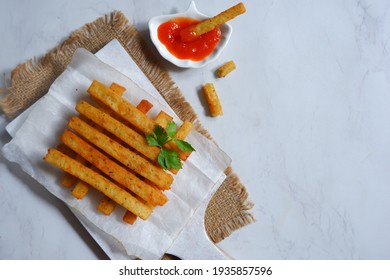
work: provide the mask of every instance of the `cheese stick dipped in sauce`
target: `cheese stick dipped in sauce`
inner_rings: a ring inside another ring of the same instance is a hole
[[[201,61],[212,53],[220,40],[221,36],[221,30],[217,27],[198,37],[198,39],[191,42],[182,42],[180,35],[180,31],[189,26],[193,26],[200,22],[199,20],[185,17],[176,17],[162,24],[158,27],[158,38],[165,46],[171,54],[180,59],[188,59],[194,61]]]
[[[243,3],[240,2],[234,6],[226,10],[215,16],[183,29],[180,32],[181,42],[191,42],[198,39],[202,35],[207,33],[239,15],[245,13],[246,9]]]

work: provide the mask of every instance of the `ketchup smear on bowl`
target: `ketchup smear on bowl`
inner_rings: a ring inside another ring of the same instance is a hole
[[[221,36],[221,31],[218,27],[202,35],[194,41],[188,42],[181,42],[180,31],[184,28],[191,25],[196,24],[201,21],[196,19],[183,17],[178,17],[170,20],[166,22],[161,24],[158,28],[158,36],[159,40],[163,43],[171,54],[180,59],[187,59],[195,61],[201,61],[212,53],[215,48],[220,40]]]

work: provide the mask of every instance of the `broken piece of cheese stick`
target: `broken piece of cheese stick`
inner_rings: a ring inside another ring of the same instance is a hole
[[[146,114],[153,106],[154,105],[147,100],[145,99],[142,99],[138,105],[135,107],[144,114]]]
[[[122,220],[127,223],[132,225],[136,221],[137,217],[135,214],[129,211],[126,211],[124,215],[123,216]]]
[[[61,138],[62,142],[84,158],[98,169],[120,184],[132,191],[146,201],[153,205],[162,205],[166,203],[168,199],[162,192],[152,187],[141,180],[121,166],[102,153],[73,133],[68,130],[65,130]]]
[[[118,204],[122,206],[138,216],[145,221],[150,216],[152,209],[139,201],[134,197],[124,190],[101,175],[80,163],[56,150],[51,148],[43,159],[47,161],[87,183],[113,200]]]
[[[90,187],[86,182],[82,181],[78,181],[77,183],[71,192],[72,195],[77,199],[83,199],[88,192]]]
[[[223,24],[239,15],[245,13],[246,9],[243,3],[240,2],[234,6],[226,10],[215,16],[208,19],[202,21],[194,25],[184,28],[180,31],[180,35],[182,42],[189,42],[194,40],[200,36],[206,33]]]
[[[116,203],[116,202],[112,200],[109,197],[105,196],[104,195],[100,202],[96,208],[97,210],[107,216],[111,214],[114,210],[117,204]],[[125,212],[129,212],[128,210]],[[132,214],[134,215],[133,212]]]
[[[231,60],[220,66],[217,70],[217,76],[220,78],[224,77],[237,68],[233,60]]]
[[[68,123],[68,126],[80,135],[99,148],[135,172],[148,179],[154,183],[162,189],[169,189],[173,181],[173,177],[162,169],[154,165],[147,160],[121,145],[104,134],[95,129],[83,121],[79,118],[74,116]]]

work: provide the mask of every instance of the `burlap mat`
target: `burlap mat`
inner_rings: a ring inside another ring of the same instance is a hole
[[[119,41],[133,59],[146,75],[176,113],[182,119],[187,119],[193,122],[195,128],[201,133],[212,139],[208,132],[200,124],[192,107],[185,99],[167,71],[162,66],[154,55],[148,50],[148,46],[143,40],[134,26],[130,25],[122,12],[115,11],[110,14],[100,18],[76,30],[61,44],[39,59],[31,60],[17,66],[11,73],[11,85],[2,89],[7,93],[0,101],[0,105],[4,113],[8,118],[12,119],[47,92],[54,80],[63,72],[77,48],[84,48],[95,53],[110,41],[115,38]],[[206,211],[205,222],[206,230],[213,242],[217,243],[228,236],[234,231],[254,221],[254,215],[249,211],[254,205],[250,202],[245,188],[231,167],[225,171],[227,178],[212,198]]]

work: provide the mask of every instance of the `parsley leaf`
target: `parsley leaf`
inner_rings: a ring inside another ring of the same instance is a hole
[[[149,146],[160,146],[158,142],[153,136],[148,134],[149,135],[145,135],[147,142]]]
[[[178,169],[182,168],[182,166],[179,157],[179,153],[175,151],[167,149],[162,148],[158,156],[158,163],[165,169],[172,169],[170,168]]]
[[[196,151],[187,141],[176,139],[175,135],[177,130],[177,125],[172,121],[168,121],[166,130],[159,125],[155,125],[153,129],[153,133],[145,135],[147,142],[149,146],[156,146],[160,148],[160,151],[157,160],[161,167],[165,169],[172,169],[170,168],[178,169],[183,168],[179,157],[179,153],[176,151],[164,148],[162,147],[166,144],[172,141],[174,141],[179,149],[182,151]]]
[[[153,135],[155,139],[159,145],[161,147],[170,141],[169,137],[167,133],[164,129],[164,128],[159,125],[155,125],[154,129],[153,130]]]
[[[174,140],[174,141],[178,147],[181,151],[195,151],[195,150],[190,143],[187,142],[183,140],[175,139]]]
[[[177,130],[176,124],[172,121],[170,121],[167,123],[167,127],[166,129],[167,133],[170,138],[175,139],[176,130]]]

